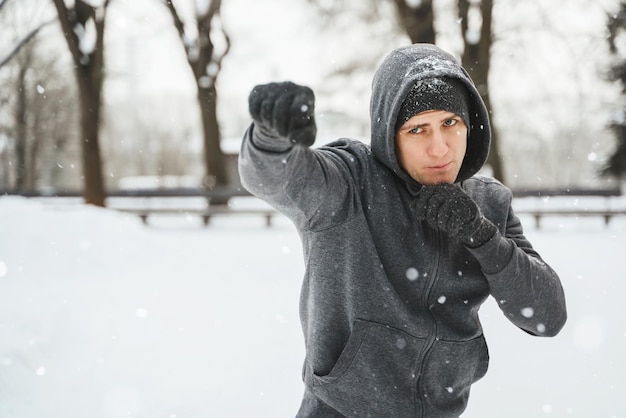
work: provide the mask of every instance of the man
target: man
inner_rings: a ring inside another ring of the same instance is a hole
[[[289,217],[296,224],[302,240],[306,267],[299,310],[307,348],[303,374],[306,391],[297,417],[422,417],[429,418],[458,417],[466,408],[471,384],[487,373],[488,353],[478,316],[479,306],[492,294],[509,321],[533,336],[555,336],[566,322],[565,300],[559,278],[525,239],[520,222],[511,209],[511,191],[494,179],[476,175],[486,160],[490,139],[490,125],[484,103],[465,70],[449,54],[430,44],[417,44],[395,50],[386,57],[373,79],[371,103],[371,146],[345,138],[317,149],[310,148],[315,139],[314,94],[309,88],[286,82],[255,86],[248,101],[253,123],[245,134],[238,168],[245,187]]]

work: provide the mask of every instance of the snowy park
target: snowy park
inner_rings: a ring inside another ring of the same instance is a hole
[[[295,418],[303,394],[302,369],[305,352],[298,310],[304,263],[299,234],[288,219],[276,213],[269,226],[260,214],[214,217],[207,226],[197,214],[156,215],[145,222],[136,214],[116,210],[108,193],[146,189],[146,184],[124,184],[149,178],[151,187],[211,189],[229,176],[212,172],[212,151],[231,169],[250,119],[247,95],[256,84],[287,80],[311,87],[316,92],[317,147],[344,136],[370,142],[370,86],[375,68],[391,49],[413,41],[396,4],[417,8],[429,4],[437,44],[460,58],[482,40],[492,43],[479,89],[493,104],[492,121],[499,149],[491,149],[502,161],[506,179],[491,173],[515,190],[597,190],[621,186],[621,196],[516,198],[512,207],[519,209],[528,239],[561,277],[567,301],[568,321],[558,337],[532,337],[509,323],[491,297],[479,311],[491,359],[488,374],[473,386],[464,418],[626,418],[626,267],[626,188],[622,180],[598,176],[615,146],[614,127],[626,128],[623,103],[626,81],[610,80],[609,72],[626,50],[626,18],[620,15],[617,0],[579,0],[567,2],[501,2],[489,13],[480,8],[495,2],[445,0],[434,2],[344,2],[302,0],[226,1],[214,22],[198,20],[215,1],[115,1],[90,9],[93,17],[63,29],[63,17],[81,17],[76,6],[110,1],[0,1],[0,63],[0,188],[0,418]],[[103,63],[104,83],[75,83],[72,70]],[[553,216],[562,209],[579,212],[621,210],[608,222],[601,216]],[[610,52],[608,24],[619,17],[624,25],[616,38],[619,53]],[[269,209],[254,197],[235,197],[231,206]],[[82,100],[81,86],[97,86],[94,103]],[[493,37],[476,30],[493,15]],[[170,185],[152,181],[170,176],[190,183]],[[543,209],[554,212],[538,221],[529,212]],[[100,117],[85,125],[78,115],[91,113]],[[108,204],[86,198],[96,184],[102,188],[93,194]],[[85,198],[50,197],[65,190]],[[202,69],[197,54],[212,49]],[[209,117],[199,104],[216,102]],[[22,48],[30,38],[41,43],[31,50]],[[76,48],[66,45],[67,34],[75,34]],[[95,29],[107,17],[106,36]],[[459,12],[459,4],[468,4],[466,19]]]
[[[279,216],[267,228],[261,216],[218,217],[206,228],[198,218],[184,215],[152,220],[145,226],[136,216],[52,198],[42,200],[0,196],[0,417],[5,418],[115,418],[119,417],[172,418],[199,417],[234,418],[247,417],[270,418],[295,416],[303,388],[300,376],[304,352],[298,316],[299,285],[304,270],[299,236],[289,221]],[[502,417],[517,418],[541,417],[618,418],[626,416],[623,396],[626,391],[626,324],[624,267],[622,263],[626,247],[626,217],[614,217],[606,227],[602,218],[546,218],[537,230],[532,218],[523,218],[529,240],[561,276],[567,297],[569,322],[555,339],[532,338],[507,321],[490,298],[480,313],[491,356],[490,371],[474,386],[464,418]],[[624,204],[621,197],[611,203]]]

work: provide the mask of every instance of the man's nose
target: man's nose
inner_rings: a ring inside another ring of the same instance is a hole
[[[448,146],[444,136],[440,130],[435,130],[432,134],[430,144],[428,149],[429,155],[436,157],[440,157],[444,155],[448,152]]]

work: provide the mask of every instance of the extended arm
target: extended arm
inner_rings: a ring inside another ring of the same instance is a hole
[[[304,228],[324,227],[324,223],[332,222],[331,214],[337,214],[344,205],[349,193],[348,173],[340,160],[330,153],[326,153],[309,148],[315,140],[316,130],[314,115],[314,95],[310,88],[287,82],[256,86],[252,91],[249,98],[249,108],[253,121],[244,136],[239,162],[239,170],[242,183],[247,190],[266,201],[293,220],[298,225]]]

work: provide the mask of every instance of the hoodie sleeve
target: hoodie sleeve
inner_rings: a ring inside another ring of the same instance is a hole
[[[469,250],[478,261],[489,283],[491,293],[508,319],[521,329],[533,335],[542,336],[555,336],[565,324],[567,315],[564,292],[558,275],[538,254],[524,235],[521,222],[509,207],[504,236],[499,230],[490,241],[480,247]]]
[[[325,151],[302,146],[292,146],[285,150],[269,150],[258,146],[252,141],[253,123],[244,134],[239,161],[239,172],[243,186],[254,195],[264,200],[291,219],[301,229],[322,229],[330,227],[345,218],[354,207],[353,188],[354,183],[353,176],[339,152]]]

